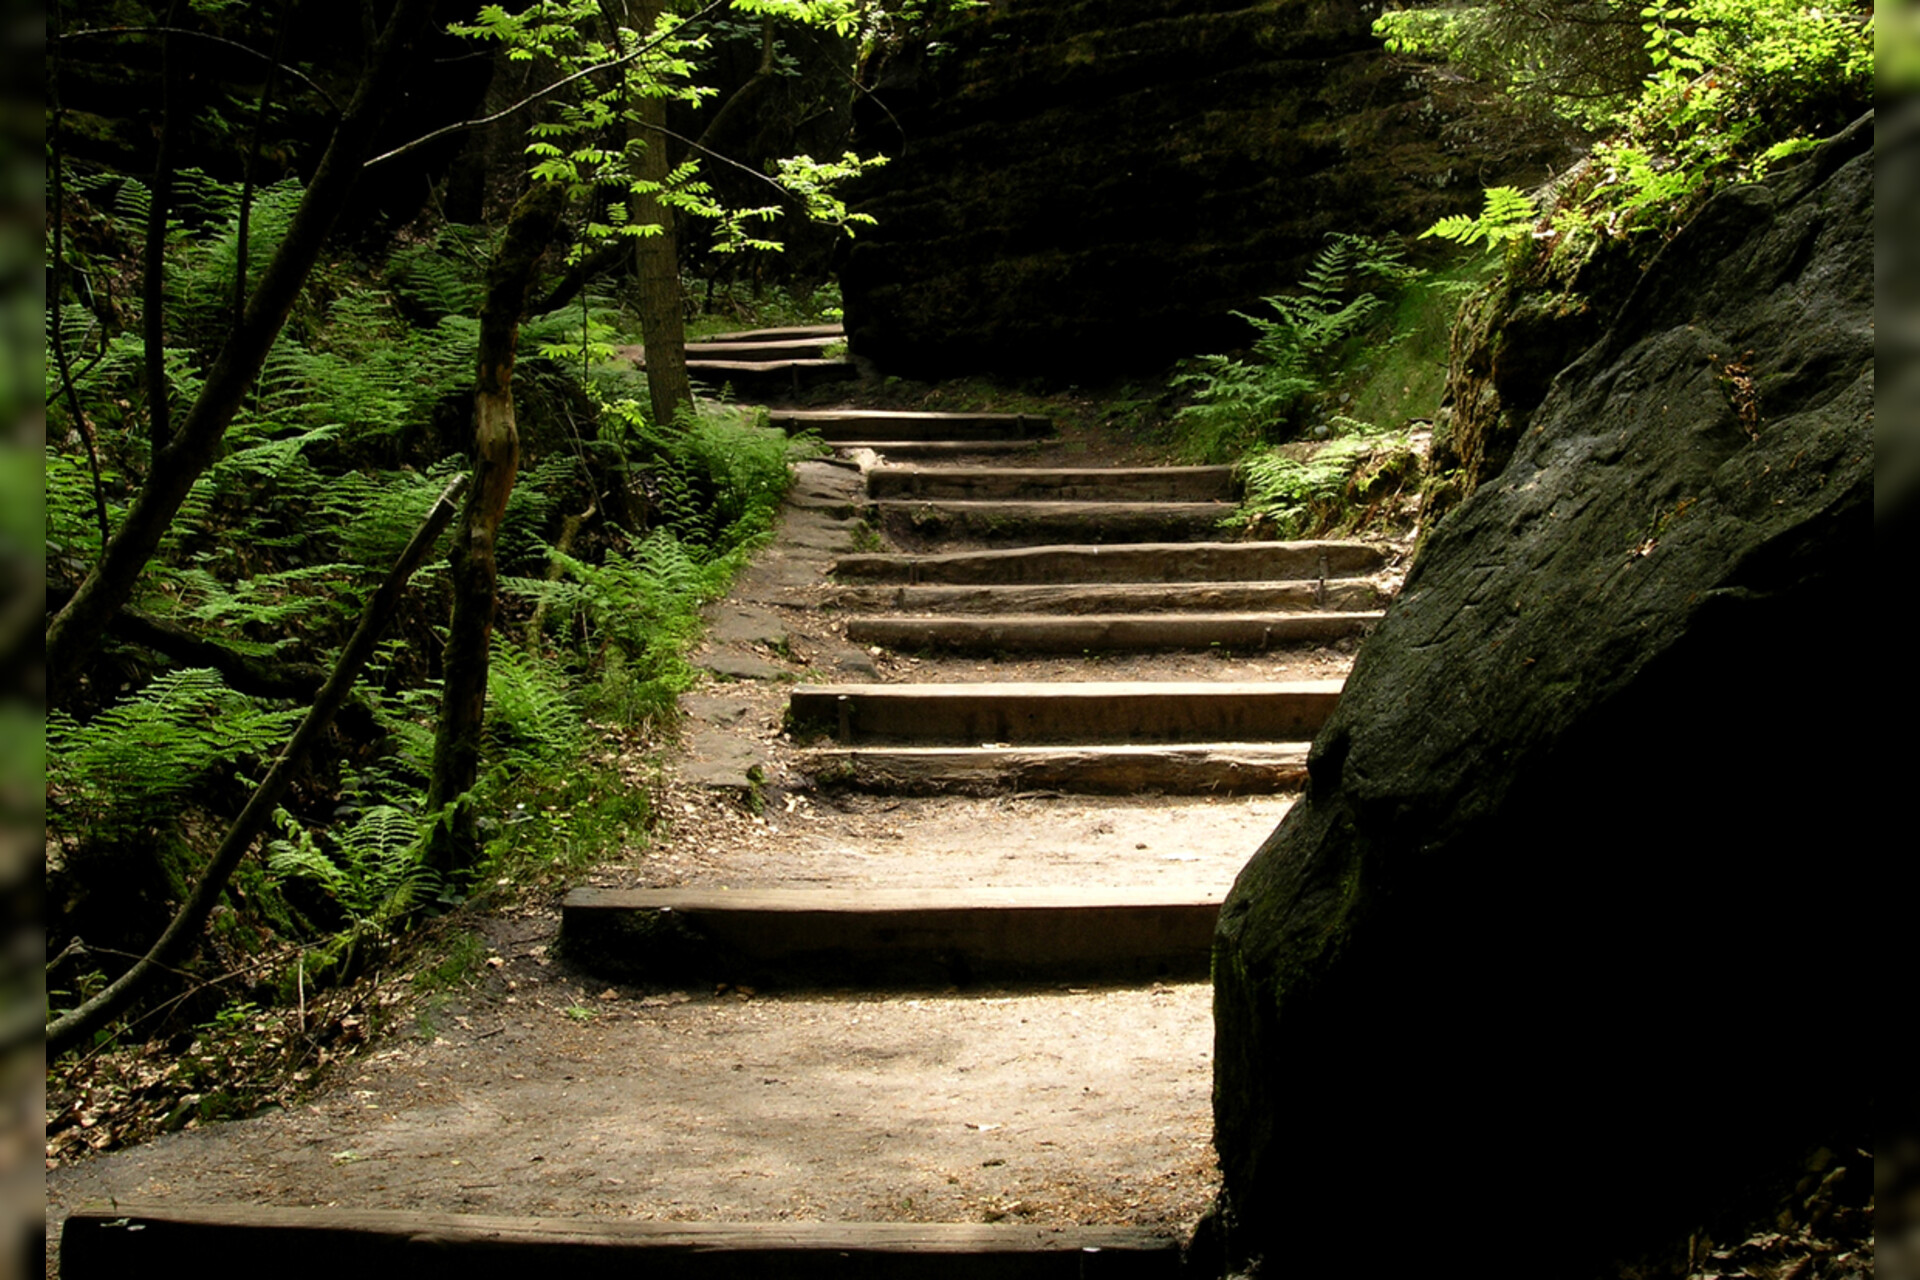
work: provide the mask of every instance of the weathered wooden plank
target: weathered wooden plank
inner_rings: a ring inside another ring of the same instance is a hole
[[[1295,742],[1313,738],[1339,697],[1340,681],[1302,682],[1110,682],[994,684],[834,685],[795,686],[790,695],[789,716],[797,735],[825,733],[845,744],[1066,745],[1128,743]]]
[[[1366,578],[1309,581],[1164,583],[968,585],[854,585],[829,588],[822,597],[826,607],[873,612],[884,610],[925,614],[999,614],[1044,613],[1059,614],[1191,612],[1284,612],[1322,609],[1343,612],[1378,610],[1386,604],[1387,594]]]
[[[576,889],[563,902],[562,943],[569,960],[600,973],[646,981],[734,979],[786,985],[820,982],[910,986],[988,980],[1141,980],[1159,977],[1196,977],[1206,974],[1219,900],[1217,894],[1100,887],[1045,888],[632,890]]]
[[[1051,420],[1037,415],[870,410],[780,410],[770,412],[771,425],[792,432],[809,429],[828,441],[951,441],[1028,439],[1048,435],[1052,430]]]
[[[1016,1277],[1020,1280],[1076,1280],[1080,1276],[1147,1279],[1178,1274],[1179,1242],[1143,1229],[1117,1227],[1042,1228],[1000,1224],[817,1223],[742,1224],[530,1219],[395,1211],[228,1206],[122,1205],[73,1213],[66,1221],[61,1244],[62,1275],[71,1280],[208,1272],[297,1280],[443,1273],[463,1280],[522,1279],[532,1270],[579,1280],[640,1276],[687,1280],[853,1277],[862,1280],[959,1280],[963,1277]]]
[[[777,341],[808,338],[828,338],[845,339],[844,327],[836,322],[812,325],[772,327],[715,334],[696,341],[718,343]]]
[[[918,651],[1079,653],[1222,649],[1265,650],[1278,645],[1327,642],[1366,633],[1384,616],[1379,612],[1313,612],[1281,613],[1178,613],[1060,616],[1036,614],[1020,615],[925,617],[868,616],[848,619],[846,635],[852,643]]]
[[[1308,743],[1052,747],[820,748],[803,753],[799,768],[822,786],[846,786],[872,792],[909,795],[1046,790],[1085,794],[1257,795],[1295,791],[1305,784]]]
[[[844,454],[866,448],[886,457],[903,458],[959,459],[973,457],[994,457],[1029,452],[1042,448],[1047,443],[1043,437],[1025,439],[898,441],[871,439],[836,439],[831,442],[835,450]]]
[[[899,545],[916,548],[952,540],[998,545],[1042,545],[1067,539],[1118,542],[1160,542],[1199,541],[1217,537],[1223,521],[1235,508],[1227,502],[1019,501],[912,500],[876,500],[870,505],[883,531]]]
[[[1198,542],[1148,543],[1109,546],[1070,544],[925,555],[866,554],[841,557],[835,564],[835,574],[848,580],[960,585],[1057,583],[1245,581],[1328,578],[1376,573],[1385,565],[1382,549],[1362,542]]]
[[[907,465],[874,467],[867,474],[868,496],[879,499],[1201,502],[1233,501],[1239,492],[1234,468],[1221,466],[1113,468],[920,467]]]
[[[826,348],[844,340],[831,335],[811,338],[729,341],[710,340],[686,343],[685,354],[689,360],[726,360],[756,362],[768,362],[797,359],[824,358]]]

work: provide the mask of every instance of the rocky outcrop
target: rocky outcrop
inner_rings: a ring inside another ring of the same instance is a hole
[[[1229,313],[1292,284],[1331,231],[1421,230],[1437,216],[1475,203],[1484,182],[1544,179],[1563,148],[1500,112],[1462,82],[1388,58],[1368,32],[1378,6],[1353,0],[1010,0],[888,68],[865,111],[862,146],[895,156],[857,188],[857,207],[879,220],[855,239],[842,277],[851,347],[889,372],[925,376],[984,371],[1094,376],[1198,351],[1243,346],[1247,335]]]
[[[1856,664],[1842,610],[1865,599],[1873,483],[1873,129],[1871,116],[1767,184],[1724,191],[1656,257],[1602,337],[1555,378],[1504,469],[1436,527],[1310,754],[1310,791],[1243,871],[1223,910],[1216,942],[1216,1135],[1225,1178],[1218,1225],[1233,1263],[1263,1256],[1273,1275],[1369,1274],[1425,1269],[1412,1259],[1454,1257],[1476,1276],[1517,1271],[1581,1274],[1580,1264],[1707,1221],[1811,1140],[1865,1133],[1862,1064],[1833,1046],[1866,1027],[1867,702],[1847,685]]]

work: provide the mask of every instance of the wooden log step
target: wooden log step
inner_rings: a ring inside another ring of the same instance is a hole
[[[771,425],[793,432],[812,430],[829,443],[844,440],[883,441],[957,441],[1027,439],[1051,434],[1052,422],[1043,416],[999,413],[958,413],[839,409],[833,410],[774,410],[770,415]]]
[[[786,326],[762,328],[713,334],[695,341],[702,344],[714,343],[764,342],[814,338],[843,340],[845,336],[844,327],[838,323],[823,323],[814,325]]]
[[[1061,614],[1191,612],[1239,613],[1317,610],[1358,611],[1383,609],[1388,595],[1368,578],[1303,581],[958,585],[860,584],[829,588],[821,599],[829,607],[868,612],[887,610],[923,614],[1000,614],[1037,613]]]
[[[636,1276],[691,1280],[853,1277],[857,1280],[959,1280],[990,1276],[1034,1280],[1075,1280],[1079,1277],[1172,1280],[1181,1270],[1178,1241],[1145,1228],[841,1222],[732,1223],[524,1218],[402,1211],[231,1206],[168,1206],[122,1202],[110,1208],[77,1210],[65,1222],[61,1246],[62,1274],[70,1280],[201,1274],[217,1258],[219,1271],[289,1280],[444,1274],[467,1280],[517,1280],[536,1272],[583,1280],[631,1280]]]
[[[563,902],[561,942],[568,959],[603,975],[650,982],[733,980],[780,985],[857,982],[861,987],[939,985],[986,980],[1134,980],[1205,975],[1220,898],[1214,893],[1145,888],[1046,888],[627,890],[581,888],[570,891]]]
[[[849,642],[913,651],[1008,652],[1054,653],[1228,649],[1233,650],[1265,650],[1278,645],[1327,642],[1366,633],[1382,618],[1382,612],[1358,612],[1097,614],[1060,616],[1044,614],[930,617],[867,616],[848,619],[846,633]]]
[[[762,363],[800,359],[824,359],[826,348],[845,341],[837,336],[753,341],[726,341],[710,340],[686,344],[685,355],[689,361],[717,360]]]
[[[833,448],[842,454],[861,449],[868,449],[887,457],[953,460],[961,458],[998,456],[1035,451],[1047,443],[1043,437],[1012,440],[972,440],[894,441],[861,439],[832,441]]]
[[[1014,500],[1165,502],[1229,502],[1239,496],[1234,467],[1218,466],[1122,468],[1060,468],[924,467],[908,466],[878,466],[867,472],[868,494],[875,499],[946,499],[979,501]]]
[[[1296,791],[1305,784],[1308,742],[1043,747],[921,747],[821,748],[803,753],[800,767],[820,786],[846,786],[869,792],[908,795],[963,794],[1042,790],[1081,794],[1262,795]]]
[[[912,547],[954,541],[1002,545],[1046,545],[1070,537],[1106,542],[1171,542],[1208,539],[1219,535],[1221,522],[1233,512],[1233,505],[1225,502],[1179,502],[880,500],[870,504],[883,533],[898,545]]]
[[[824,733],[843,744],[1051,745],[1246,742],[1293,742],[1310,740],[1332,712],[1342,683],[1338,680],[1294,682],[1105,682],[799,685],[790,692],[789,717],[795,737]]]
[[[689,357],[687,364],[689,375],[711,385],[730,385],[744,392],[762,392],[772,390],[813,387],[857,378],[857,370],[849,361],[797,358],[763,362],[728,359],[702,359]]]
[[[1384,568],[1385,558],[1381,549],[1362,542],[1309,541],[1305,542],[1206,542],[1117,545],[1056,545],[924,555],[868,554],[844,556],[835,561],[834,572],[842,580],[959,585],[1066,583],[1263,581],[1328,578],[1372,574]]]

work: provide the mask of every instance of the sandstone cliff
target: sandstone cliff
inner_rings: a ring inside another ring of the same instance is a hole
[[[1435,528],[1310,757],[1311,789],[1238,878],[1216,939],[1217,1140],[1226,1180],[1221,1221],[1232,1259],[1266,1258],[1275,1274],[1383,1274],[1414,1258],[1446,1256],[1452,1235],[1503,1242],[1461,1260],[1476,1275],[1538,1270],[1542,1245],[1611,1257],[1660,1232],[1688,1231],[1811,1140],[1864,1134],[1863,1070],[1830,1047],[1865,1021],[1868,731],[1843,612],[1865,598],[1873,482],[1873,128],[1871,116],[1769,183],[1726,191],[1659,254],[1598,341],[1556,376],[1505,466]]]
[[[1543,180],[1565,154],[1558,142],[1510,118],[1458,80],[1389,59],[1368,32],[1377,7],[1357,0],[1013,0],[957,29],[944,43],[902,55],[882,77],[863,113],[863,145],[896,157],[857,188],[857,207],[879,219],[854,242],[842,276],[852,348],[890,372],[922,376],[984,371],[1088,376],[1133,370],[1199,351],[1241,345],[1247,336],[1228,313],[1292,284],[1330,231],[1420,231],[1438,215],[1475,205],[1486,182]]]

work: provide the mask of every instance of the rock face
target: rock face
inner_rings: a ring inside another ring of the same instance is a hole
[[[858,208],[879,220],[855,239],[842,275],[851,348],[888,371],[922,377],[982,371],[1100,375],[1203,350],[1243,346],[1248,334],[1228,313],[1293,284],[1330,231],[1421,230],[1437,216],[1476,204],[1483,182],[1544,180],[1561,147],[1472,99],[1468,86],[1389,59],[1368,32],[1378,5],[1356,0],[1010,0],[886,71],[864,116],[862,145],[895,157],[855,190]]]
[[[1263,1257],[1269,1274],[1335,1275],[1424,1269],[1411,1259],[1455,1253],[1475,1275],[1539,1270],[1547,1246],[1557,1275],[1704,1221],[1805,1141],[1865,1133],[1867,1084],[1836,1043],[1867,1026],[1867,701],[1845,685],[1857,662],[1842,610],[1865,599],[1873,491],[1873,128],[1871,115],[1770,183],[1723,192],[1653,262],[1602,338],[1558,375],[1505,469],[1436,527],[1310,755],[1310,791],[1238,877],[1216,934],[1216,1135],[1225,1177],[1219,1221],[1232,1263]]]

